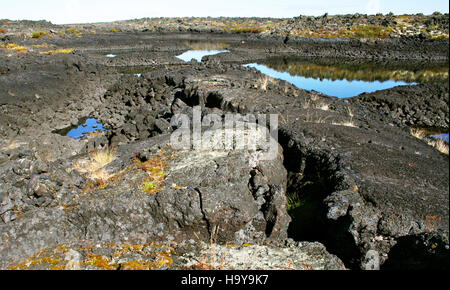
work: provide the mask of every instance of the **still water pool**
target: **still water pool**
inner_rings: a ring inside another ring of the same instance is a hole
[[[441,139],[447,142],[448,144],[449,142],[449,135],[448,133],[444,133],[442,134],[430,135],[430,137],[437,139]]]
[[[84,123],[75,127],[69,128],[67,133],[62,135],[64,135],[75,139],[82,139],[86,137],[89,133],[100,131],[105,131],[102,124],[95,119],[91,118],[87,118]]]
[[[186,62],[188,62],[194,59],[199,62],[201,62],[201,60],[204,56],[215,55],[217,54],[229,52],[230,51],[224,50],[189,50],[180,55],[176,56],[176,58],[180,59]]]
[[[379,90],[388,89],[393,87],[402,85],[415,84],[402,81],[389,80],[383,81],[374,80],[373,81],[338,79],[335,80],[331,79],[317,77],[317,78],[293,75],[288,72],[278,71],[262,64],[254,63],[244,65],[247,67],[254,67],[262,73],[274,78],[280,79],[288,82],[299,88],[307,90],[314,90],[330,96],[334,96],[340,98],[346,98],[353,97],[365,92],[370,93]]]

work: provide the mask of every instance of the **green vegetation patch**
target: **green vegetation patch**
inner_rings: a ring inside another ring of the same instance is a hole
[[[48,33],[49,32],[41,31],[36,31],[34,32],[33,32],[31,37],[34,39],[39,39],[47,35]]]
[[[394,28],[375,25],[363,25],[359,26],[355,26],[347,33],[347,37],[364,38],[388,38],[390,33],[394,30],[392,29]]]
[[[165,169],[168,165],[168,160],[171,158],[165,154],[167,153],[163,150],[158,153],[158,155],[152,157],[147,160],[143,161],[135,156],[134,161],[137,169],[142,170],[147,173],[147,177],[139,188],[143,191],[150,194],[154,194],[158,192],[164,188],[166,174]]]
[[[375,25],[360,25],[358,26],[354,26],[350,29],[330,30],[325,29],[311,30],[298,30],[293,33],[294,36],[310,37],[333,38],[339,37],[352,38],[369,38],[373,39],[378,38],[382,39],[389,38],[390,34],[394,29],[392,27],[388,27]]]
[[[235,25],[230,27],[229,27],[226,29],[234,33],[255,33],[255,34],[264,32],[270,29],[270,26],[252,26],[254,27],[248,26]]]

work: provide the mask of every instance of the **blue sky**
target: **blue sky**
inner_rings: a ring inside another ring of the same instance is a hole
[[[448,0],[363,0],[359,1],[349,0],[316,0],[312,1],[296,0],[280,0],[276,1],[262,0],[230,0],[224,1],[198,0],[76,0],[1,0],[0,19],[11,19],[48,20],[56,24],[73,23],[99,22],[149,17],[157,17],[210,16],[214,17],[223,16],[248,17],[254,16],[265,17],[291,17],[301,15],[312,15],[357,13],[372,14],[381,13],[385,14],[391,12],[398,14],[408,13],[412,14],[419,13],[430,14],[436,11],[448,14],[449,8]]]

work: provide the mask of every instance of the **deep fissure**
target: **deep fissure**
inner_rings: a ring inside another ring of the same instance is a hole
[[[327,218],[327,213],[328,209],[324,199],[334,191],[338,181],[332,178],[332,166],[328,164],[324,157],[307,151],[303,152],[295,143],[286,132],[281,131],[279,137],[279,143],[283,147],[284,161],[284,165],[288,172],[288,181],[286,194],[288,199],[288,213],[292,219],[288,229],[288,236],[296,241],[316,241],[324,244],[329,252],[339,257],[347,267],[357,269],[359,265],[361,254],[352,236],[348,230],[352,221],[349,216],[342,217],[335,221]]]
[[[441,239],[437,238],[431,234],[423,234],[421,235],[404,236],[397,239],[397,244],[389,251],[389,258],[381,267],[382,270],[396,270],[400,269],[405,270],[449,270],[449,263],[450,259],[448,249],[445,248],[445,244]]]
[[[327,218],[328,209],[325,198],[337,190],[339,186],[339,179],[335,179],[334,165],[329,163],[326,153],[312,152],[295,143],[288,133],[281,130],[279,142],[283,149],[285,167],[288,171],[288,182],[286,194],[288,199],[288,213],[292,219],[288,229],[288,237],[298,241],[316,241],[325,245],[328,251],[341,259],[349,269],[360,269],[363,256],[362,245],[356,245],[354,238],[350,232],[353,220],[349,214],[334,220]],[[449,269],[449,255],[444,242],[432,234],[424,234],[418,235],[412,235],[396,238],[396,244],[389,251],[387,260],[379,268],[383,270],[390,270],[409,269],[413,270],[428,269]]]

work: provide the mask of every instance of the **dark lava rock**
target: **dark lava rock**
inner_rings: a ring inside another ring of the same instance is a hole
[[[280,120],[280,144],[284,148],[285,166],[288,171],[288,196],[297,196],[306,205],[291,213],[293,219],[288,232],[296,240],[316,240],[325,244],[330,252],[337,255],[350,267],[377,268],[389,258],[389,250],[406,237],[413,239],[429,231],[443,244],[448,246],[448,157],[412,136],[401,128],[389,126],[389,122],[377,120],[368,113],[373,103],[360,100],[337,100],[316,96],[314,101],[308,99],[309,94],[299,91],[292,95],[282,95],[285,88],[282,82],[274,81],[263,91],[258,85],[258,81],[248,84],[244,73],[238,72],[239,78],[217,73],[207,76],[190,76],[183,81],[185,88],[183,93],[178,96],[185,104],[200,105],[208,112],[246,112],[247,107],[249,112],[278,113]],[[417,88],[417,98],[411,98],[408,102],[421,102],[420,97],[431,96],[445,99],[445,90],[441,96],[433,94],[439,88],[424,85]],[[436,108],[424,109],[429,112],[449,111],[445,102],[427,102]],[[415,87],[402,87],[373,94],[384,95],[404,90],[411,90]],[[448,256],[448,252],[436,252],[437,260],[445,261],[441,255]],[[390,100],[393,104],[404,102],[406,98],[397,97]],[[321,105],[328,103],[333,110],[321,110]],[[434,217],[440,221],[430,228],[430,220]],[[432,118],[432,124],[440,124],[438,118]],[[448,263],[443,263],[441,267],[448,267]],[[399,247],[409,244],[401,242]],[[399,256],[393,255],[394,261]]]
[[[385,122],[391,122],[401,127],[419,127],[428,128],[433,127],[442,130],[448,130],[449,126],[449,109],[448,105],[449,99],[448,84],[420,84],[411,86],[401,86],[393,88],[389,90],[383,90],[368,94],[362,94],[357,97],[350,99],[350,102],[355,105],[360,105],[360,109],[356,111],[361,115],[365,115],[367,119],[381,120]],[[370,115],[369,119],[366,115]]]
[[[141,242],[149,240],[170,240],[179,241],[198,237],[207,242],[214,231],[216,242],[252,243],[269,239],[287,239],[287,229],[290,219],[286,211],[286,173],[280,156],[272,161],[259,161],[257,157],[245,151],[204,152],[190,151],[174,152],[178,155],[169,162],[163,189],[156,194],[150,194],[142,191],[141,185],[145,180],[146,173],[125,170],[133,166],[134,162],[132,153],[141,156],[156,156],[158,148],[164,148],[170,136],[165,135],[119,147],[117,157],[107,168],[108,172],[118,174],[118,181],[113,181],[104,188],[95,188],[85,193],[77,192],[78,197],[72,200],[69,204],[49,207],[46,202],[39,199],[57,191],[55,184],[50,180],[37,175],[32,178],[29,185],[29,192],[37,198],[37,205],[42,207],[23,214],[20,219],[1,228],[3,240],[1,250],[3,267],[9,263],[22,259],[43,247],[85,240],[104,242],[124,242],[128,241]],[[260,204],[253,192],[257,188],[265,188],[263,203]],[[2,201],[2,211],[10,210],[10,201]],[[67,181],[71,178],[66,176],[63,180]]]
[[[222,251],[225,243],[284,242],[288,237],[303,244],[288,253],[294,256],[303,255],[318,268],[342,268],[342,261],[349,268],[377,269],[382,268],[448,268],[449,186],[448,157],[409,134],[409,126],[428,126],[448,128],[448,87],[434,84],[401,87],[363,95],[351,100],[342,100],[299,89],[282,81],[267,79],[255,70],[226,62],[244,62],[287,53],[308,56],[344,56],[350,58],[448,60],[448,41],[412,39],[307,39],[282,36],[213,34],[215,40],[230,42],[231,53],[205,58],[203,63],[184,64],[172,56],[187,49],[189,45],[179,40],[204,40],[212,35],[141,33],[119,33],[115,36],[101,33],[90,35],[47,38],[50,45],[76,48],[75,54],[50,56],[32,53],[9,57],[1,50],[0,99],[0,268],[24,261],[41,250],[67,245],[77,245],[87,240],[93,243],[146,243],[150,241],[173,241],[180,244],[196,239],[206,242],[215,239],[217,251]],[[257,155],[246,151],[174,151],[167,146],[169,135],[177,126],[171,126],[171,117],[178,113],[192,114],[193,106],[201,106],[203,113],[217,113],[222,119],[226,113],[244,113],[278,114],[280,155],[272,161],[258,160]],[[75,140],[58,134],[85,117],[95,117],[110,130],[103,135],[89,140]],[[116,159],[104,167],[91,170],[81,167],[92,162],[92,151],[104,145],[116,148]],[[160,173],[165,181],[157,185],[147,180],[154,172],[145,168],[146,161],[164,159],[167,164]],[[279,259],[282,248],[279,244],[271,248],[249,248],[236,252],[237,257],[260,256],[267,250]],[[105,60],[102,50],[114,47],[137,49],[128,56]],[[292,27],[305,22],[314,27],[334,22],[327,17],[301,18],[288,22]],[[121,65],[152,65],[138,77],[120,73]],[[355,21],[391,25],[394,20],[355,16]],[[182,22],[172,27],[184,30],[203,30]],[[77,260],[75,247],[68,254],[68,261]],[[337,20],[343,25],[354,18],[349,16]],[[436,21],[445,26],[449,23],[437,16]],[[196,256],[205,252],[200,249],[193,252]],[[230,260],[239,269],[241,262]],[[33,40],[26,40],[24,45],[33,45]],[[17,36],[11,35],[13,40],[22,43]],[[35,27],[48,26],[47,22]]]
[[[281,143],[285,150],[286,168],[293,173],[288,192],[294,192],[316,208],[315,216],[300,215],[296,220],[294,215],[289,233],[298,239],[311,239],[323,242],[329,251],[343,259],[347,266],[356,267],[361,263],[361,267],[366,268],[371,262],[361,258],[375,251],[379,265],[391,258],[394,265],[398,256],[390,256],[389,251],[396,244],[407,247],[408,243],[399,243],[404,239],[415,240],[421,233],[432,232],[435,238],[448,247],[448,157],[423,143],[404,133],[385,127],[382,132],[369,134],[364,129],[320,124],[315,125],[298,123],[283,126]],[[441,255],[448,256],[448,251],[436,253],[435,259],[446,261]],[[410,259],[417,259],[416,264],[426,263],[433,259],[421,260],[421,254]],[[403,134],[403,148],[392,144]],[[448,261],[442,263],[440,267],[448,268]],[[312,223],[308,226],[302,224],[312,219]],[[439,219],[434,225],[432,217]],[[435,172],[431,177],[428,172]],[[369,137],[371,142],[365,142]]]

